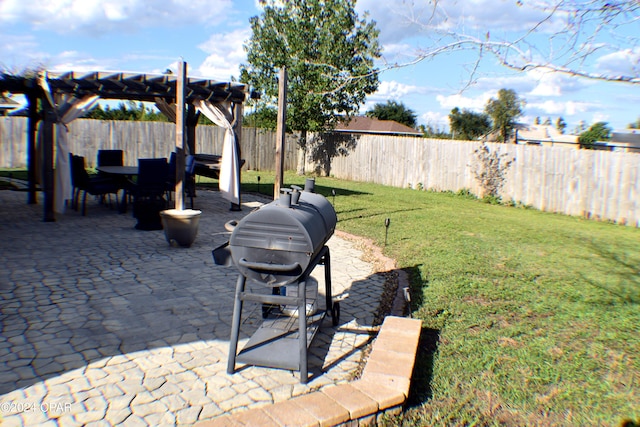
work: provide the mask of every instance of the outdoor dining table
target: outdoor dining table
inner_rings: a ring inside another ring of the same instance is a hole
[[[123,178],[123,180],[128,180],[139,174],[138,166],[99,166],[95,169],[102,173],[109,175],[117,176]],[[123,189],[122,200],[120,206],[120,213],[126,213],[127,209],[127,198],[128,192],[126,186]]]
[[[117,175],[121,175],[125,176],[130,177],[138,175],[138,166],[99,166],[95,169],[106,174]]]

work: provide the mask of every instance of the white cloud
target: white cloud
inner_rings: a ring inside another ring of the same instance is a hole
[[[379,62],[384,64],[380,67],[384,68],[394,64],[410,62],[418,56],[418,52],[415,47],[405,43],[391,43],[382,45],[382,56]]]
[[[106,18],[111,21],[125,21],[128,17],[127,11],[125,5],[117,4],[104,4],[104,10]]]
[[[604,122],[606,123],[610,121],[610,115],[605,113],[599,112],[593,114],[591,123]]]
[[[3,62],[10,58],[20,56],[20,57],[24,56],[26,52],[34,52],[38,46],[36,38],[32,35],[11,35],[3,34],[2,39],[3,43],[0,43],[0,56]]]
[[[541,77],[538,81],[536,86],[530,91],[530,95],[537,96],[549,97],[554,96],[560,96],[562,93],[562,86],[558,83],[557,79]]]
[[[483,111],[489,99],[497,96],[497,91],[491,91],[489,92],[485,92],[475,97],[468,97],[461,94],[456,94],[447,96],[439,95],[436,98],[442,109],[450,110],[456,107],[462,110],[466,109],[477,112]]]
[[[535,70],[527,72],[527,78],[534,82],[535,86],[528,94],[532,96],[551,97],[557,97],[581,90],[588,84],[582,80],[565,74]]]
[[[117,68],[117,63],[113,60],[99,60],[77,51],[63,51],[57,55],[48,58],[48,63],[46,68],[51,71],[65,72],[71,70],[81,72],[86,72],[98,70],[112,70]]]
[[[502,88],[512,89],[522,97],[525,95],[529,97],[557,97],[576,92],[586,87],[589,83],[581,79],[560,73],[540,70],[532,70],[513,76],[487,77],[483,77],[478,80],[475,86],[478,89],[482,89],[488,91],[497,91]]]
[[[374,107],[379,101],[378,101],[371,99],[367,99],[364,104],[360,106],[358,113],[360,115],[365,115],[365,113],[373,109]]]
[[[544,115],[571,116],[582,114],[594,109],[595,105],[591,103],[575,101],[563,101],[547,100],[543,102],[533,102],[527,104],[527,109],[540,112]]]
[[[450,123],[448,115],[440,112],[429,111],[420,115],[420,121],[427,125],[432,127],[436,130],[444,130],[448,129]]]
[[[198,46],[202,50],[209,55],[197,69],[197,73],[201,76],[226,81],[230,80],[231,76],[239,77],[239,65],[246,60],[246,54],[243,48],[243,43],[250,38],[250,29],[246,28],[223,34],[212,34],[208,40]]]
[[[220,10],[231,10],[233,5],[232,0],[155,0],[151,2],[144,0],[112,0],[108,2],[101,0],[1,0],[0,5],[0,22],[11,24],[16,22],[25,23],[35,29],[51,30],[60,33],[77,32],[98,34],[117,29],[133,32],[140,27],[186,24],[209,24],[217,22]]]
[[[416,86],[404,84],[396,81],[381,81],[378,89],[372,97],[384,99],[399,99],[410,94],[418,92],[418,88]]]
[[[622,50],[609,54],[603,56],[597,59],[596,64],[597,68],[613,76],[622,75],[635,75],[637,76],[640,71],[640,48]]]
[[[551,19],[547,20],[549,9],[545,7],[544,2],[520,2],[510,1],[480,0],[464,1],[447,0],[437,3],[446,10],[448,19],[456,23],[459,28],[471,30],[483,34],[487,31],[494,33],[515,31],[516,32],[525,31],[541,23],[537,30],[538,32],[555,31],[564,23],[564,15],[558,11]]]
[[[488,92],[493,92],[497,95],[498,90],[504,88],[513,90],[517,93],[520,94],[528,92],[534,88],[536,84],[535,80],[528,74],[516,74],[518,75],[507,76],[503,75],[495,76],[488,76],[479,78],[474,86],[474,88]]]
[[[426,36],[435,29],[446,30],[473,35],[490,33],[497,35],[504,32],[522,32],[542,23],[537,29],[538,32],[548,32],[557,31],[564,22],[563,14],[558,12],[551,19],[545,20],[548,14],[544,9],[544,2],[525,2],[520,6],[514,1],[476,0],[443,0],[436,2],[421,0],[410,2],[403,0],[380,1],[376,0],[359,0],[356,9],[361,14],[365,11],[370,11],[370,18],[376,21],[381,32],[380,39],[382,43],[395,43],[413,38],[419,35]]]
[[[407,4],[403,1],[398,0],[392,1],[366,0],[357,1],[356,10],[360,16],[363,16],[365,11],[369,12],[369,20],[373,20],[377,22],[377,27],[380,31],[379,39],[381,44],[393,44],[410,37],[420,31],[420,27],[415,22],[408,13],[413,10],[408,10]]]

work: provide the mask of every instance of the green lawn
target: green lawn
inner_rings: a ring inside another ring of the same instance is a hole
[[[385,420],[387,426],[403,425],[490,426],[505,425],[618,426],[626,419],[640,422],[640,229],[525,209],[488,204],[462,195],[402,189],[317,177],[316,189],[334,203],[338,216],[338,229],[372,239],[411,276],[412,316],[422,319],[424,328],[408,407],[400,416]],[[243,191],[272,192],[273,172],[243,172]],[[284,183],[303,185],[306,178],[287,173]],[[391,221],[385,247],[385,218]]]
[[[395,188],[317,177],[316,189],[334,202],[331,190],[336,189],[335,204],[341,230],[373,239],[380,247],[385,245],[385,217],[391,220],[385,253],[412,277],[412,315],[423,320],[424,331],[408,409],[399,417],[388,420],[388,425],[576,425],[619,425],[625,419],[640,420],[640,229],[520,208],[491,205],[465,196]],[[245,189],[255,191],[258,172],[242,173]],[[271,191],[272,173],[261,173],[261,192]],[[286,174],[286,185],[304,183],[304,177]]]

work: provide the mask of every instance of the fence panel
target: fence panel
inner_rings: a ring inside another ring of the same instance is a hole
[[[542,210],[610,220],[640,227],[640,153],[626,153],[539,146],[489,144],[490,149],[515,160],[508,171],[501,196]],[[468,189],[478,195],[481,191],[472,169],[477,162],[475,151],[481,145],[476,142],[370,135],[365,135],[358,138],[356,147],[347,156],[335,158],[331,166],[331,175],[341,179],[370,182],[404,188],[408,187],[430,189],[439,191]],[[69,144],[72,152],[85,156],[88,166],[94,166],[98,149],[124,149],[126,165],[134,165],[140,157],[167,157],[175,148],[175,127],[172,123],[86,120],[80,119],[69,124]],[[22,117],[0,117],[0,167],[24,168],[27,160],[27,119]],[[244,169],[271,171],[275,169],[276,133],[252,128],[243,128],[241,144],[241,157],[246,161]],[[197,153],[222,154],[224,130],[216,126],[199,125],[196,129]],[[296,135],[286,135],[284,169],[295,170],[298,162]],[[315,170],[315,165],[307,162],[307,171]]]
[[[488,144],[491,151],[495,151],[509,159],[515,159],[506,175],[506,181],[501,193],[502,199],[518,202],[546,211],[610,220],[640,227],[640,154],[587,150],[557,147],[493,144]],[[435,140],[421,138],[363,136],[358,139],[358,145],[347,157],[334,159],[331,171],[336,178],[377,183],[399,187],[425,188],[439,191],[468,189],[478,195],[481,189],[473,173],[473,167],[477,162],[474,152],[481,144],[476,142]]]

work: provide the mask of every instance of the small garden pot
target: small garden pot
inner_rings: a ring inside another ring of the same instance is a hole
[[[160,212],[163,227],[166,239],[171,246],[175,245],[185,247],[190,247],[195,240],[198,229],[199,221],[201,214],[200,210],[187,209],[183,210],[169,209]]]

